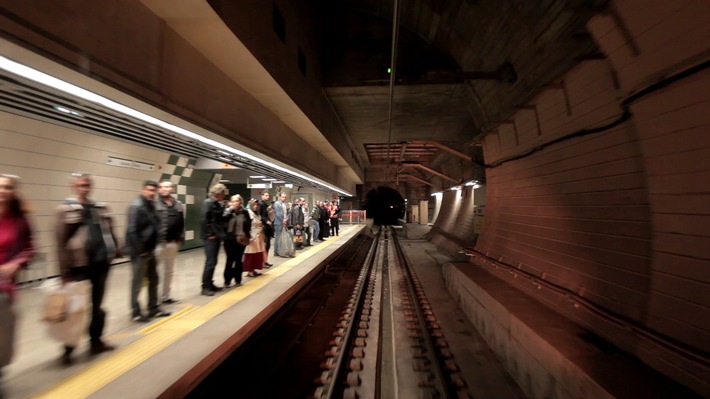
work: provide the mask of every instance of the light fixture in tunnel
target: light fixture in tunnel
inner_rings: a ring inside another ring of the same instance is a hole
[[[434,192],[436,193],[432,193],[431,196],[440,196],[444,193],[442,192]]]
[[[0,55],[0,68],[14,74],[60,91],[103,106],[109,109],[170,131],[213,147],[231,157],[243,157],[265,166],[311,182],[317,185],[342,194],[346,196],[352,196],[352,194],[285,167],[281,166],[225,144],[164,121],[124,105],[77,86],[4,57]]]
[[[474,190],[480,187],[479,183],[477,180],[473,180],[466,183],[464,184],[467,186],[473,187],[471,188],[474,189]]]

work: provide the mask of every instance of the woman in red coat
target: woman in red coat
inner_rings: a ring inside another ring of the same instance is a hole
[[[23,204],[17,193],[18,177],[9,175],[0,175],[0,369],[10,363],[13,351],[15,323],[15,315],[11,306],[15,295],[16,276],[31,258],[33,250],[31,240],[31,232]]]

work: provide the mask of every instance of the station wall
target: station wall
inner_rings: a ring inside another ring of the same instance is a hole
[[[37,279],[58,274],[55,239],[56,207],[72,193],[69,186],[69,175],[74,172],[84,172],[93,174],[94,182],[91,198],[108,204],[114,216],[115,231],[122,246],[125,235],[128,206],[139,194],[144,180],[171,179],[175,185],[177,197],[187,205],[186,242],[183,249],[202,245],[199,235],[199,217],[200,207],[215,174],[191,169],[193,160],[148,148],[0,111],[0,173],[19,175],[21,179],[19,193],[29,204],[31,210],[30,219],[34,232],[34,243],[37,255],[29,270],[24,272],[20,278],[25,281]],[[154,171],[115,166],[106,163],[112,157],[155,165]]]

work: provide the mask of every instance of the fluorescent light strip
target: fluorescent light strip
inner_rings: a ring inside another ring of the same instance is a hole
[[[201,142],[252,160],[267,166],[306,180],[351,197],[351,194],[311,178],[302,174],[261,159],[245,152],[205,137],[138,111],[79,87],[46,74],[1,56],[0,57],[0,68],[15,74],[92,102],[99,104],[116,111],[136,118]]]

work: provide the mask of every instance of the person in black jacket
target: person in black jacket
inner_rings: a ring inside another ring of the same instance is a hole
[[[268,190],[264,190],[262,193],[262,198],[258,201],[259,205],[259,215],[262,221],[265,245],[265,253],[267,257],[271,246],[271,240],[274,236],[273,222],[269,216],[270,194]],[[268,262],[268,257],[264,263],[267,268],[273,266],[273,264]]]
[[[144,182],[141,195],[129,206],[126,239],[132,265],[131,306],[133,320],[139,322],[148,322],[150,317],[165,317],[171,314],[160,310],[158,302],[158,282],[157,263],[155,255],[155,250],[157,246],[160,227],[160,220],[154,204],[158,185],[157,181],[149,180]],[[146,276],[148,280],[148,317],[142,313],[138,300],[143,280]]]
[[[224,208],[223,203],[228,191],[225,185],[219,183],[212,186],[210,190],[210,197],[204,201],[201,214],[202,238],[204,241],[205,261],[202,279],[202,295],[212,296],[223,288],[214,285],[213,279],[215,267],[218,260],[218,256],[221,244],[225,237]]]
[[[326,239],[324,238],[329,236],[329,224],[328,226],[329,218],[329,213],[327,207],[327,201],[319,202],[320,214],[320,234],[319,239],[322,241]]]
[[[225,288],[230,286],[233,278],[235,282],[235,286],[240,286],[242,282],[243,265],[242,258],[246,245],[249,241],[251,226],[251,220],[247,211],[242,205],[243,201],[242,197],[238,194],[231,197],[228,207],[225,208],[225,214],[226,236],[224,242],[224,246],[226,257],[226,262],[223,275]]]

